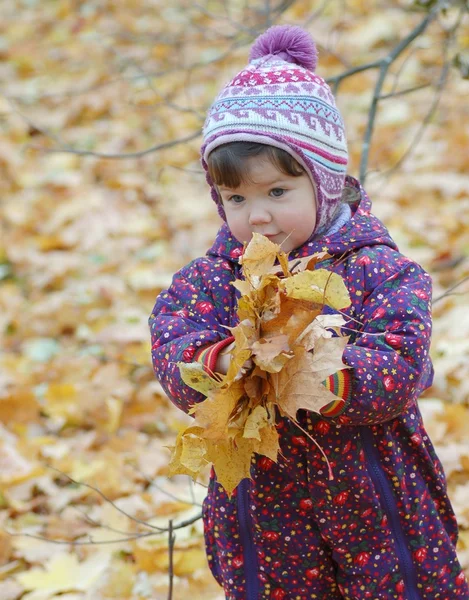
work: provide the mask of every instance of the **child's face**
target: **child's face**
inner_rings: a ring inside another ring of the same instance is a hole
[[[250,241],[253,233],[259,233],[269,238],[272,242],[281,245],[282,250],[287,253],[305,243],[310,237],[316,224],[316,198],[313,185],[307,174],[292,176],[285,174],[267,159],[262,157],[253,157],[246,160],[246,165],[251,183],[242,183],[237,189],[230,189],[222,186],[218,187],[229,227],[235,237],[242,243]]]

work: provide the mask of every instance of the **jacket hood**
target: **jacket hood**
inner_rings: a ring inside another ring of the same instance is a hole
[[[330,236],[324,236],[314,239],[291,251],[289,255],[290,259],[306,256],[317,252],[326,251],[331,255],[341,255],[350,251],[355,251],[365,246],[380,245],[386,245],[397,251],[397,247],[383,223],[371,213],[372,203],[362,186],[354,177],[346,176],[346,184],[359,192],[360,197],[355,203],[351,204],[352,215],[350,220],[340,229]],[[233,235],[225,222],[219,230],[213,245],[207,252],[208,256],[219,257],[237,263],[244,246]]]

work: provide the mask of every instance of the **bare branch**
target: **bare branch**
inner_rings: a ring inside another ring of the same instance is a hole
[[[413,151],[420,141],[424,133],[435,113],[441,100],[444,88],[448,80],[451,64],[451,60],[449,57],[449,49],[452,42],[462,21],[465,11],[461,9],[457,20],[451,29],[448,31],[444,46],[444,61],[436,88],[436,92],[429,109],[413,140],[408,148],[395,165],[384,173],[387,177],[396,171]]]
[[[255,37],[257,30],[242,24],[233,20],[229,13],[225,11],[225,16],[221,15],[217,15],[198,3],[191,5],[199,11],[205,16],[215,21],[225,21],[231,25],[235,31],[242,32],[247,34],[251,37]]]
[[[307,27],[322,14],[329,2],[329,0],[323,0],[322,4],[315,10],[312,11],[310,15],[306,18],[302,25],[303,27]]]
[[[432,86],[431,82],[423,84],[402,90],[390,92],[389,94],[384,94],[379,97],[379,100],[385,100],[391,98],[399,97],[400,96],[409,94],[422,89],[425,89]]]
[[[108,530],[117,533],[124,535],[128,535],[128,531],[120,530],[104,524],[91,518],[86,512],[82,510],[76,505],[72,505],[71,507],[81,514],[87,522],[96,527]]]
[[[143,532],[122,538],[111,540],[103,540],[95,541],[91,539],[88,541],[75,541],[51,539],[46,537],[24,532],[11,532],[4,528],[3,530],[9,535],[13,537],[29,537],[57,544],[76,546],[87,545],[98,545],[118,543],[143,538],[159,535],[169,532],[169,528],[162,528],[158,531]],[[176,530],[181,529],[193,524],[202,518],[202,514],[200,513],[178,524],[172,526],[173,531]]]
[[[189,505],[197,506],[201,507],[202,505],[196,502],[193,491],[192,486],[190,486],[190,492],[192,501],[190,502],[177,496],[166,490],[153,481],[148,478],[143,472],[134,465],[132,465],[136,472],[137,472],[144,478],[147,483],[149,487],[153,487],[167,496],[176,501],[181,503],[185,503]],[[192,481],[188,476],[189,483]]]
[[[25,147],[27,147],[47,153],[68,153],[83,156],[92,156],[100,158],[117,159],[139,158],[154,152],[162,150],[186,143],[195,139],[201,135],[201,130],[199,130],[183,138],[168,141],[158,145],[153,146],[144,150],[127,153],[105,153],[83,150],[78,150],[67,146],[54,148],[48,148],[41,146],[30,145]]]
[[[168,596],[168,600],[172,600],[173,584],[174,571],[173,570],[173,558],[174,546],[176,537],[173,533],[173,524],[172,520],[169,520],[168,539],[169,564],[169,581]]]
[[[429,109],[414,138],[408,148],[400,158],[394,165],[383,173],[388,176],[395,172],[403,163],[414,150],[422,138],[423,135],[435,113],[441,99],[445,84],[446,84],[450,67],[450,62],[446,62],[443,66],[437,86],[435,95]]]
[[[273,20],[271,4],[270,0],[264,0],[264,6],[265,24],[265,28],[269,27],[273,24]]]
[[[95,540],[88,534],[89,541],[61,540],[53,539],[38,535],[22,532],[13,532],[3,529],[10,537],[27,537],[44,541],[59,545],[77,546],[98,545],[102,545],[132,541],[136,539],[144,538],[156,535],[164,532],[149,532],[141,533],[126,537],[112,540]]]
[[[361,159],[360,164],[359,179],[363,184],[365,181],[371,142],[377,111],[377,107],[386,76],[391,65],[404,50],[411,44],[413,40],[424,32],[427,27],[435,18],[440,6],[438,2],[436,7],[430,12],[426,16],[410,34],[403,39],[385,58],[380,61],[380,72],[375,87],[369,114],[368,122],[363,142]]]
[[[119,512],[131,520],[146,527],[150,528],[161,533],[165,532],[167,530],[162,528],[154,526],[129,514],[118,506],[100,490],[94,486],[84,482],[80,482],[74,479],[67,474],[49,464],[47,467],[59,473],[65,477],[74,484],[83,486],[88,488],[94,491],[100,495],[104,500],[110,504]]]
[[[433,299],[432,302],[433,305],[437,302],[441,301],[442,299],[451,295],[453,295],[452,292],[466,282],[469,281],[469,275],[468,275],[447,290],[442,294]]]
[[[408,62],[413,56],[417,51],[419,48],[417,47],[413,47],[415,48],[412,48],[403,61],[397,71],[394,75],[394,81],[391,93],[395,93],[396,92],[400,77],[404,70]]]
[[[340,84],[343,80],[355,74],[368,70],[378,68],[382,65],[382,59],[351,68],[341,74],[325,79],[328,84],[333,86],[333,94],[336,95]]]

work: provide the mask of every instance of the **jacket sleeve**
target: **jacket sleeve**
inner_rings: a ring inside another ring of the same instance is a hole
[[[222,349],[230,336],[230,331],[222,325],[228,325],[225,306],[221,301],[216,299],[203,276],[197,259],[174,275],[171,286],[159,294],[149,320],[151,336],[153,369],[157,378],[171,401],[186,414],[192,405],[205,399],[202,394],[185,385],[181,378],[177,362],[189,363],[196,361],[204,349],[215,344],[218,351]],[[211,356],[211,363],[201,360],[205,368],[216,363],[216,351]],[[210,261],[212,279],[217,266],[217,262]],[[217,279],[227,279],[226,273]],[[204,265],[209,265],[207,260]]]
[[[370,425],[382,423],[398,416],[432,383],[433,369],[429,354],[431,335],[431,278],[418,264],[409,261],[370,293],[364,302],[359,320],[362,324],[356,340],[344,349],[343,362],[354,370],[349,370],[350,384],[349,398],[338,418],[339,423],[355,425]]]

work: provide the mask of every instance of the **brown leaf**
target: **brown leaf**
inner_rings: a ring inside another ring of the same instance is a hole
[[[316,358],[299,345],[295,349],[295,357],[285,365],[284,369],[279,373],[271,375],[272,381],[272,389],[269,395],[269,401],[277,403],[284,414],[295,420],[297,411],[303,409],[318,413],[320,408],[332,401],[337,400],[336,396],[326,389],[322,382],[327,376],[337,371],[336,365],[337,357],[331,357],[328,367],[326,357],[321,355]]]
[[[294,344],[297,338],[304,330],[321,312],[323,306],[304,300],[291,298],[282,293],[278,296],[280,300],[278,313],[272,317],[272,315],[264,313],[261,319],[260,326],[260,336],[267,338],[283,334],[288,336],[290,347]]]
[[[252,345],[252,349],[254,357],[253,359],[255,364],[265,371],[272,373],[280,371],[291,356],[284,353],[290,353],[290,349],[288,337],[285,335],[278,335],[270,338],[261,338]]]
[[[307,326],[297,339],[297,343],[303,346],[307,350],[312,350],[315,346],[318,339],[322,337],[332,338],[333,332],[340,334],[341,327],[345,325],[346,321],[342,315],[338,314],[330,315],[322,314],[317,316],[311,324]]]

